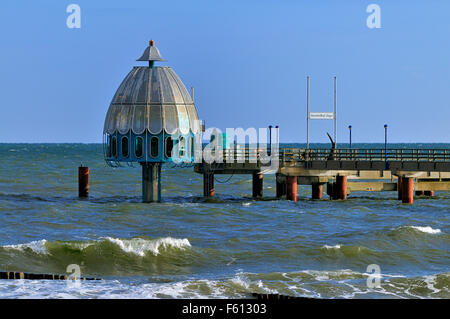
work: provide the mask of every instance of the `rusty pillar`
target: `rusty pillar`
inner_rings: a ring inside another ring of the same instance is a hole
[[[297,201],[297,177],[295,176],[288,176],[286,177],[287,199],[290,200],[291,200],[295,202]]]
[[[411,177],[404,177],[402,180],[402,203],[404,203],[413,204],[414,196],[414,179]]]
[[[399,176],[398,177],[397,185],[398,195],[398,200],[402,200],[402,187],[403,177]]]
[[[434,197],[434,195],[435,195],[433,190],[426,190],[428,191],[424,191],[424,194],[425,196]]]
[[[286,195],[286,180],[285,176],[284,179],[281,174],[276,174],[276,196],[277,198],[281,198],[282,196]]]
[[[78,184],[79,196],[80,198],[84,198],[89,196],[89,169],[88,167],[80,166],[78,169]]]
[[[214,174],[212,173],[204,173],[203,175],[204,197],[213,197],[214,195]]]
[[[336,184],[335,195],[336,199],[346,200],[347,198],[347,176],[342,176],[338,175],[336,178]]]
[[[322,199],[323,193],[323,185],[319,183],[313,183],[312,186],[312,199]]]
[[[263,196],[263,174],[261,173],[253,173],[252,176],[252,195],[254,198]]]

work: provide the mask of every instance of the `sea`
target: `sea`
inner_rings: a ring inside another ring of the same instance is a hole
[[[264,175],[264,196],[260,199],[252,199],[251,175],[216,176],[214,198],[203,199],[203,177],[190,167],[175,167],[165,163],[162,170],[162,203],[141,203],[141,166],[114,168],[105,165],[101,144],[0,144],[0,271],[70,275],[77,266],[82,276],[100,278],[95,281],[49,280],[0,280],[0,298],[252,298],[253,293],[272,294],[316,298],[450,298],[450,192],[436,191],[434,197],[416,197],[412,206],[397,200],[397,192],[352,192],[346,201],[329,199],[325,192],[323,200],[311,200],[311,186],[298,186],[298,202],[275,198],[275,175]],[[90,195],[88,199],[78,199],[78,168],[81,164],[90,168]],[[389,144],[389,148],[419,148],[450,149],[450,144]],[[384,144],[354,144],[353,148],[383,148]],[[286,144],[281,147],[304,147],[304,144]],[[326,148],[326,144],[312,146]]]

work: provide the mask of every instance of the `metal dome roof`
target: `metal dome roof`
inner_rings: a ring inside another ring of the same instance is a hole
[[[146,67],[140,66],[132,69],[120,85],[112,100],[106,116],[104,127],[104,133],[112,134],[117,131],[123,135],[131,130],[136,134],[143,134],[146,128],[151,134],[158,134],[163,130],[170,135],[178,133],[187,134],[191,131],[195,134],[200,131],[197,113],[193,101],[181,80],[170,67]]]

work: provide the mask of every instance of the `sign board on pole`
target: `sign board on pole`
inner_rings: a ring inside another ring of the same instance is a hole
[[[314,120],[333,120],[334,118],[334,112],[309,112],[309,119]]]

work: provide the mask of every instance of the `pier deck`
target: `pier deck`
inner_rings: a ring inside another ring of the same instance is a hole
[[[450,150],[446,149],[318,149],[284,148],[272,154],[275,160],[269,161],[266,150],[251,148],[242,149],[241,148],[223,149],[223,154],[219,154],[223,160],[218,162],[206,163],[197,163],[194,168],[195,172],[204,174],[204,196],[210,196],[214,195],[213,174],[253,174],[253,193],[255,197],[262,196],[262,175],[271,173],[277,175],[277,198],[286,195],[287,199],[296,200],[297,184],[304,185],[313,185],[313,198],[322,199],[322,185],[327,184],[327,193],[334,199],[344,199],[352,191],[398,191],[399,197],[404,202],[412,203],[412,192],[416,189],[416,195],[424,195],[433,196],[435,190],[450,191]],[[346,180],[356,180],[351,183]]]

